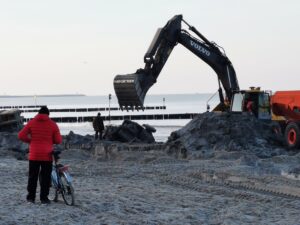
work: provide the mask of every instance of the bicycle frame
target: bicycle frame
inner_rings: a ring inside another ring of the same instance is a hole
[[[56,201],[58,200],[58,194],[61,194],[65,203],[68,205],[74,205],[74,190],[72,186],[72,178],[68,170],[69,166],[67,165],[58,164],[58,161],[60,152],[54,154],[54,163],[52,167],[51,177],[53,186],[55,192],[55,196],[53,200]],[[71,197],[71,200],[67,198]]]
[[[64,166],[60,164],[55,163],[52,168],[52,172],[51,175],[54,186],[55,184],[56,189],[60,189],[62,185],[61,178],[61,176],[65,175],[66,178],[68,183],[70,183],[72,182],[72,178],[68,170],[68,166]]]

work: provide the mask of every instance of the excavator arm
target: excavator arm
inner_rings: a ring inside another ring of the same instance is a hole
[[[198,31],[183,20],[182,15],[176,15],[162,28],[158,29],[144,57],[145,68],[139,69],[134,74],[118,75],[114,78],[114,88],[121,109],[143,109],[144,99],[148,90],[156,81],[174,47],[179,43],[184,46],[209,65],[217,74],[219,82],[219,95],[221,104],[224,104],[223,92],[220,84],[221,82],[227,98],[230,102],[234,91],[239,91],[239,87],[234,68],[229,60],[224,53],[222,53],[217,45],[209,41]],[[189,29],[196,34],[198,38],[193,37],[190,33],[181,28],[181,23],[183,22],[188,25]]]

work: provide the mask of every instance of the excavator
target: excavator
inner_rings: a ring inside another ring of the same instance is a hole
[[[261,120],[271,120],[280,121],[280,128],[285,134],[286,143],[289,148],[296,148],[300,146],[300,129],[298,123],[293,123],[293,126],[288,126],[288,122],[290,117],[278,109],[277,99],[271,97],[271,92],[262,90],[258,87],[252,87],[248,90],[240,90],[234,67],[222,48],[215,43],[210,41],[195,28],[185,21],[182,15],[176,15],[170,19],[164,27],[158,29],[144,57],[145,67],[138,69],[134,74],[116,75],[113,82],[116,95],[121,109],[132,110],[144,109],[144,101],[146,94],[152,85],[156,82],[159,75],[170,55],[173,49],[178,43],[182,45],[210,66],[216,72],[218,80],[218,91],[220,103],[212,111],[221,111],[242,112],[249,111],[256,117]],[[182,22],[187,26],[190,32],[182,28]],[[288,128],[294,129],[292,131],[286,130]],[[280,113],[276,114],[272,111]]]
[[[179,43],[185,47],[206,63],[216,72],[218,79],[218,90],[220,103],[213,111],[225,111],[229,110],[236,111],[244,110],[246,100],[250,100],[254,103],[253,108],[257,117],[261,118],[266,117],[269,112],[269,94],[257,88],[251,88],[251,90],[243,91],[240,90],[234,67],[222,48],[215,43],[210,41],[204,36],[194,27],[189,24],[183,19],[182,15],[176,15],[168,21],[164,27],[158,29],[147,51],[144,56],[145,67],[137,70],[135,74],[117,75],[114,79],[114,88],[121,109],[131,110],[144,108],[144,100],[147,92],[152,85],[156,82],[159,75],[170,55],[174,47]],[[194,36],[186,30],[181,27],[182,23],[186,24],[189,30],[198,36]],[[261,109],[264,105],[264,110]],[[266,112],[264,116],[264,111]]]
[[[181,44],[209,65],[217,73],[219,84],[219,94],[221,106],[225,108],[225,98],[224,98],[220,82],[222,84],[226,94],[227,100],[231,100],[233,91],[239,91],[239,87],[235,71],[230,61],[215,43],[211,42],[202,35],[197,29],[190,25],[183,19],[182,15],[177,15],[170,19],[164,27],[158,29],[144,57],[144,61],[145,65],[143,69],[138,69],[135,74],[117,75],[114,80],[114,88],[121,108],[130,109],[134,109],[143,108],[144,99],[148,90],[156,81],[174,47],[179,43]],[[182,22],[186,24],[190,30],[196,34],[198,38],[194,37],[187,31],[181,28],[181,24]]]

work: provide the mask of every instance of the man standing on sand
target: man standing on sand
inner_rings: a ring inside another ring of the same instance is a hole
[[[95,138],[97,141],[98,137],[98,132],[99,134],[99,139],[102,140],[102,135],[104,128],[103,120],[100,113],[99,114],[98,112],[97,117],[96,116],[93,120],[93,127],[95,131]]]
[[[48,204],[51,202],[48,198],[51,182],[52,162],[52,158],[53,144],[59,144],[63,141],[58,127],[56,123],[49,118],[49,110],[46,106],[42,106],[40,109],[38,114],[31,120],[27,124],[19,133],[18,136],[21,141],[25,142],[30,144],[29,149],[29,169],[28,184],[27,188],[28,192],[27,199],[28,202],[34,203],[35,199],[38,177],[40,180],[40,199],[42,204]]]

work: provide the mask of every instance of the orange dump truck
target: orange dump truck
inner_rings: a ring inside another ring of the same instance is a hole
[[[272,120],[277,121],[280,125],[282,133],[283,133],[286,144],[289,148],[296,148],[300,147],[300,91],[278,91],[273,95],[271,97],[271,106],[273,115],[272,116]]]

